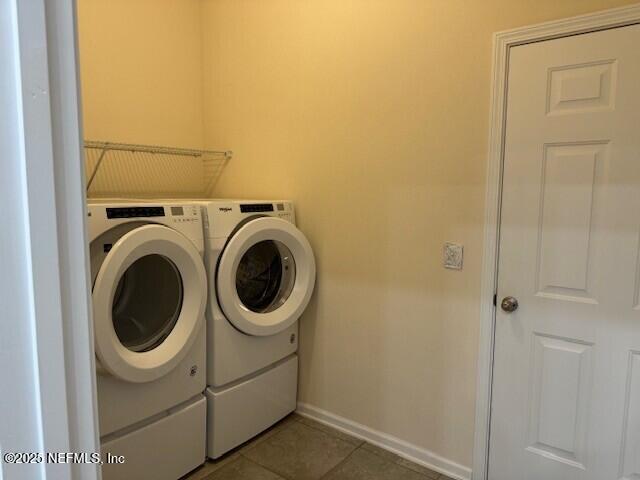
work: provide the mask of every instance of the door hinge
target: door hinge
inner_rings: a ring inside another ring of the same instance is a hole
[[[497,306],[497,293],[494,293],[493,298],[493,305],[496,306]]]

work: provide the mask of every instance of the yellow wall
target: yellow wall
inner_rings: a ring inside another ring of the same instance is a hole
[[[301,324],[300,400],[397,437],[465,465],[471,465],[475,391],[482,231],[490,81],[491,33],[501,30],[630,3],[622,0],[204,0],[203,22],[205,142],[210,146],[230,146],[236,154],[222,178],[218,195],[249,197],[289,197],[296,202],[300,227],[308,236],[318,257],[318,290]],[[465,245],[465,265],[462,273],[441,268],[442,243],[450,239]]]
[[[231,148],[236,152],[219,185],[218,196],[290,198],[296,202],[299,224],[315,248],[318,265],[317,291],[301,323],[300,400],[397,437],[467,466],[471,463],[474,414],[482,228],[490,80],[491,36],[492,32],[630,3],[620,0],[78,0],[85,138],[190,147]],[[447,239],[465,244],[465,267],[462,273],[441,268],[441,246]]]
[[[78,14],[82,99],[85,139],[93,140],[193,148],[202,148],[203,140],[201,10],[201,0],[78,0]],[[179,161],[150,159],[133,165],[130,158],[122,162],[109,158],[102,166],[91,191],[91,195],[109,196],[130,193],[143,195],[158,192],[166,194],[177,186],[180,196],[202,188],[202,162],[190,161],[187,169],[181,168]],[[93,156],[88,159],[88,174],[92,171],[96,160]]]

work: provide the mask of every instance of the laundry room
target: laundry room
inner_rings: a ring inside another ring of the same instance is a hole
[[[640,224],[640,144],[633,126],[640,124],[640,4],[635,0],[69,0],[28,2],[10,0],[0,7],[0,43],[14,46],[0,51],[0,151],[9,161],[0,184],[3,217],[3,308],[7,318],[25,318],[18,326],[1,325],[2,385],[16,385],[3,394],[0,479],[161,480],[591,480],[640,478]]]

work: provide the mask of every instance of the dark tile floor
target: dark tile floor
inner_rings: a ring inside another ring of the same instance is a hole
[[[296,414],[292,414],[259,436],[216,461],[211,461],[182,479],[184,480],[365,480],[452,480],[445,476],[329,427]]]

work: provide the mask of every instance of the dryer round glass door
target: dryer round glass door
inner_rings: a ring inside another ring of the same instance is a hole
[[[161,225],[147,224],[127,231],[123,234],[114,229],[116,238],[110,240],[108,231],[92,243],[92,266],[95,271],[93,298],[96,352],[101,366],[117,378],[132,382],[145,382],[157,379],[169,372],[182,360],[202,331],[204,310],[207,296],[206,275],[201,255],[191,241],[176,231]],[[105,254],[94,254],[104,247]]]
[[[219,303],[227,319],[239,330],[250,335],[264,336],[276,334],[287,328],[297,321],[309,302],[315,283],[315,262],[312,250],[306,238],[293,224],[278,218],[270,217],[258,217],[241,226],[229,239],[223,251],[218,265],[216,286]]]
[[[179,317],[182,308],[183,292],[182,276],[173,262],[165,256],[157,254],[151,254],[141,257],[133,262],[121,276],[116,289],[112,306],[112,321],[117,336],[122,345],[135,352],[143,352],[153,349],[163,342],[173,329]]]

